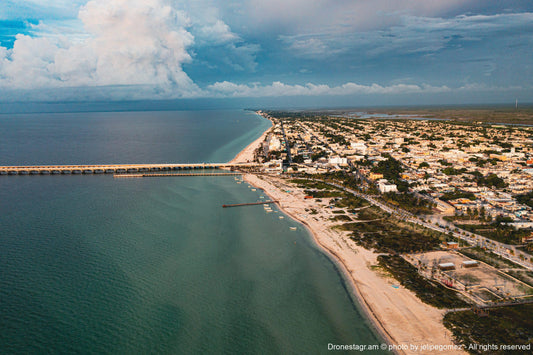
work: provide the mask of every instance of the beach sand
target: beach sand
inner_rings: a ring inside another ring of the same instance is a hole
[[[423,346],[433,345],[453,349],[452,333],[444,327],[442,321],[444,311],[425,304],[410,291],[401,286],[395,279],[378,268],[372,267],[377,265],[377,254],[358,246],[349,238],[348,233],[334,228],[337,223],[330,220],[333,215],[324,205],[328,202],[319,202],[315,199],[304,199],[305,193],[280,178],[268,175],[245,174],[244,180],[263,191],[273,200],[279,201],[279,206],[285,213],[301,223],[308,229],[317,245],[336,262],[352,289],[366,315],[384,340],[396,347],[393,352],[401,354],[421,354],[426,353],[453,354],[464,354],[459,350],[450,350],[434,351],[424,350]],[[233,159],[231,163],[251,162],[254,158],[254,152],[264,140],[270,128],[263,135],[249,145]],[[318,214],[310,214],[312,208]]]
[[[305,225],[312,235],[315,241],[340,267],[348,277],[347,279],[364,311],[377,330],[388,343],[397,346],[396,353],[411,354],[432,353],[433,351],[423,350],[423,346],[433,345],[453,349],[452,334],[442,325],[443,311],[425,304],[410,291],[404,288],[393,278],[373,266],[377,265],[377,254],[358,246],[348,237],[348,233],[331,228],[338,224],[329,220],[333,215],[323,204],[313,199],[304,199],[304,192],[288,184],[282,179],[273,176],[245,174],[244,180],[262,190],[273,200],[279,201],[280,208],[291,217]],[[440,354],[463,354],[460,350],[434,351]],[[310,214],[311,208],[319,212],[316,214]]]

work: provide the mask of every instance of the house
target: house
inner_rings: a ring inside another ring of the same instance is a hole
[[[369,175],[369,177],[372,181],[373,180],[383,179],[383,174],[379,173],[375,173],[371,172]]]

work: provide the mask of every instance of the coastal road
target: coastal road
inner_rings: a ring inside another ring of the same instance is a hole
[[[498,242],[474,233],[469,232],[456,227],[444,227],[437,224],[430,223],[417,217],[413,214],[400,208],[390,206],[376,199],[374,196],[362,193],[346,187],[338,183],[326,182],[328,184],[342,190],[364,199],[388,213],[406,221],[420,225],[429,229],[444,233],[450,233],[454,237],[465,241],[469,244],[473,246],[485,247],[492,252],[521,266],[529,270],[533,271],[533,264],[531,261],[531,255],[517,249],[513,246]],[[324,182],[323,180],[311,179],[311,180]]]

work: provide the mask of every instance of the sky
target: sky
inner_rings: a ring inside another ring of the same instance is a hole
[[[242,0],[3,0],[0,4],[0,102],[31,101],[162,100],[227,99],[260,102],[283,102],[345,105],[434,104],[532,102],[533,84],[533,1],[526,0]]]

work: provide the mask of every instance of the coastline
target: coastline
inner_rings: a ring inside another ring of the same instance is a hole
[[[291,212],[284,208],[281,201],[275,204],[279,207],[282,212],[294,220],[302,224],[312,237],[312,241],[322,252],[328,256],[338,269],[340,275],[350,290],[349,292],[357,299],[358,304],[369,322],[382,339],[389,344],[395,344],[394,340],[387,330],[379,320],[366,301],[362,296],[353,278],[351,277],[347,266],[343,259],[333,250],[326,245],[321,243],[316,230],[311,227],[307,222],[296,214]],[[267,189],[265,185],[259,183],[253,178],[257,175],[247,174],[243,176],[243,180],[257,188],[262,189],[263,193],[268,196],[272,201],[279,197],[271,194],[272,190]]]
[[[246,182],[260,189],[273,200],[276,200],[281,211],[304,226],[310,233],[316,246],[324,252],[337,266],[343,278],[367,319],[381,338],[393,347],[393,352],[400,354],[420,354],[424,346],[433,345],[453,348],[452,333],[441,323],[445,312],[424,303],[410,291],[398,285],[397,281],[388,275],[375,271],[378,255],[357,245],[349,238],[348,233],[334,229],[335,223],[331,222],[329,213],[313,199],[309,200],[304,199],[305,194],[292,186],[286,186],[282,180],[273,176],[250,174],[246,174],[242,177]],[[254,152],[272,128],[268,128],[262,135],[234,157],[230,162],[239,163],[253,161]],[[439,354],[457,354],[465,352],[454,350],[443,350]],[[309,213],[311,208],[321,212],[314,214]],[[418,350],[413,350],[410,346],[418,346]]]
[[[393,351],[399,354],[420,354],[423,346],[431,345],[453,347],[452,334],[441,324],[445,312],[425,304],[410,291],[398,285],[397,280],[385,275],[380,275],[371,269],[377,262],[377,254],[358,246],[348,237],[346,232],[340,232],[331,228],[332,224],[328,223],[329,215],[325,218],[320,218],[320,213],[314,216],[305,211],[317,205],[310,206],[316,201],[304,200],[305,194],[299,191],[286,192],[287,190],[274,185],[283,183],[272,176],[260,176],[252,174],[246,174],[243,179],[248,183],[260,189],[273,200],[277,200],[279,208],[286,214],[303,225],[310,233],[316,244],[339,268],[344,275],[345,280],[367,318],[381,338],[390,345],[396,346]],[[439,351],[440,354],[459,354],[464,352],[453,350],[448,351]],[[411,350],[410,346],[418,346],[418,350]]]
[[[265,139],[268,134],[274,125],[271,125],[262,135],[247,146],[241,151],[232,159],[228,163],[246,163],[254,161],[254,153],[255,151]],[[257,112],[254,113],[266,119],[265,117],[261,115]]]

